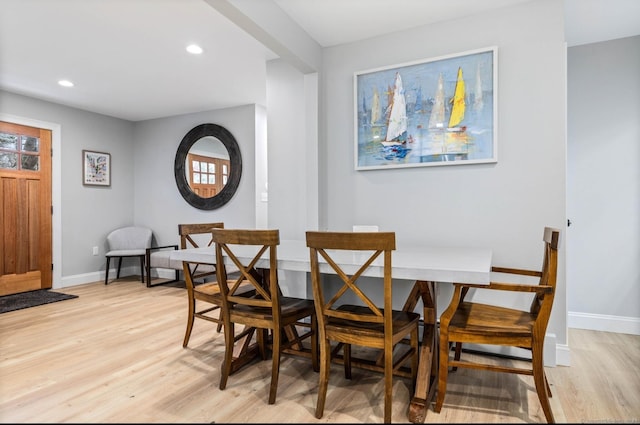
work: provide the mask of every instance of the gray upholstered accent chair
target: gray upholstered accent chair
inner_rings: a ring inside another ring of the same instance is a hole
[[[118,258],[117,274],[116,279],[120,278],[120,270],[123,257],[138,257],[140,261],[141,272],[141,282],[145,282],[144,277],[146,248],[150,248],[153,234],[152,230],[144,227],[132,226],[117,229],[111,232],[107,237],[107,241],[108,249],[105,255],[106,259],[105,284],[107,286],[111,258]]]

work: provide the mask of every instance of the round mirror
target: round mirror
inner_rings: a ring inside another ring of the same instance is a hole
[[[186,134],[179,145],[175,158],[174,171],[177,186],[183,198],[191,205],[198,209],[210,210],[218,208],[230,201],[238,187],[242,171],[242,160],[238,144],[232,134],[225,128],[216,124],[202,124],[195,127]]]

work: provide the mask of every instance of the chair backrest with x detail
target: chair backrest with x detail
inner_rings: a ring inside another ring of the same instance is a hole
[[[272,308],[276,311],[280,310],[279,299],[279,291],[277,279],[277,246],[279,242],[279,230],[212,229],[212,239],[215,243],[216,249],[216,263],[219,269],[218,280],[223,298],[223,302],[227,304],[227,309],[232,309],[238,305],[246,305],[258,307]],[[251,261],[242,261],[235,245],[248,245],[255,246],[255,253],[251,253]],[[269,259],[268,274],[264,275],[255,266],[267,251]],[[249,298],[240,294],[239,289],[248,282],[253,286],[256,292],[256,296]],[[227,273],[228,268],[238,269],[238,278],[230,279]],[[236,267],[230,267],[229,261]],[[222,263],[225,267],[219,267]]]
[[[325,297],[326,291],[322,285],[314,286],[314,298],[320,302],[323,317],[317,317],[321,324],[324,318],[332,318],[382,324],[391,326],[391,315],[385,316],[380,308],[367,295],[363,289],[367,283],[380,284],[377,280],[360,279],[363,273],[371,267],[376,259],[382,256],[384,296],[384,308],[391,312],[392,307],[391,284],[391,253],[395,248],[395,233],[391,232],[307,232],[307,243],[311,250],[311,271],[319,270],[318,262],[320,257],[325,260],[329,267],[340,277],[342,285],[327,301]],[[347,273],[338,263],[335,254],[330,250],[339,250],[362,251],[363,256],[359,257],[358,266],[353,273]],[[360,302],[369,308],[370,312],[366,314],[355,314],[351,311],[339,309],[344,296],[351,293],[355,295]]]

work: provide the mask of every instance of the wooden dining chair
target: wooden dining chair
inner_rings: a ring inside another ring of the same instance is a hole
[[[318,370],[317,325],[313,301],[308,299],[302,299],[284,296],[278,283],[277,262],[277,247],[279,243],[279,230],[214,229],[211,234],[215,245],[218,282],[222,297],[222,306],[221,315],[223,319],[225,340],[225,355],[221,370],[220,391],[225,389],[230,374],[236,370],[234,363],[234,348],[237,342],[240,352],[246,352],[242,347],[247,347],[255,333],[257,348],[263,360],[267,358],[267,350],[271,347],[272,369],[268,403],[273,405],[276,400],[281,354],[296,346],[301,355],[311,358],[313,370]],[[238,246],[249,246],[253,248],[250,261],[243,261],[237,253]],[[246,292],[240,292],[242,285],[248,283],[256,293],[252,296],[247,296]],[[265,255],[268,260],[268,268],[258,268],[256,264]],[[237,278],[231,278],[227,271],[231,267],[239,271]],[[236,335],[235,324],[244,325],[244,329]],[[236,361],[242,366],[247,360],[238,357]],[[302,334],[298,334],[297,328],[303,328]],[[305,341],[310,343],[309,347],[302,346]]]
[[[533,375],[536,391],[546,418],[549,423],[555,422],[549,401],[551,392],[544,369],[543,348],[545,335],[553,304],[557,275],[557,260],[560,231],[546,226],[543,233],[544,252],[541,270],[528,270],[499,267],[493,267],[492,272],[540,278],[538,284],[530,285],[519,283],[490,282],[489,286],[481,285],[456,283],[451,303],[441,316],[440,323],[440,350],[438,392],[435,411],[440,413],[445,398],[449,368],[455,370],[459,367],[519,374]],[[531,351],[531,367],[515,367],[483,363],[478,361],[461,360],[462,343],[484,344],[524,348]],[[526,311],[519,309],[485,304],[463,300],[471,287],[477,290],[504,291],[514,291],[534,294],[530,309]],[[454,358],[450,359],[450,344],[455,344]]]
[[[320,355],[320,374],[317,405],[315,415],[318,419],[322,418],[325,404],[332,357],[331,341],[342,344],[345,378],[351,379],[351,346],[355,345],[383,350],[383,362],[378,368],[370,367],[370,369],[384,373],[384,423],[391,423],[392,403],[392,381],[394,373],[407,361],[411,361],[411,385],[415,385],[418,363],[418,332],[419,314],[392,309],[392,252],[395,248],[395,232],[327,232],[307,231],[306,236],[307,245],[310,249],[311,273],[313,295],[318,323]],[[353,273],[349,273],[341,267],[337,258],[339,251],[354,251],[348,254],[362,257],[361,266]],[[322,268],[326,267],[339,276],[341,287],[333,292],[323,286],[321,273],[329,271]],[[382,257],[382,279],[359,279],[378,257]],[[368,296],[367,285],[384,287],[384,306],[380,309]],[[352,297],[361,305],[340,303],[344,296]],[[406,348],[397,350],[394,360],[394,348],[400,345]]]
[[[216,277],[215,257],[212,253],[211,259],[212,264],[184,263],[180,261],[180,267],[184,270],[188,270],[184,275],[188,301],[188,308],[187,325],[183,342],[183,347],[187,347],[196,318],[216,323],[218,332],[222,330],[223,322],[219,312],[222,302],[219,286],[217,281],[208,282],[196,285],[195,280]],[[224,228],[224,223],[220,222],[207,223],[179,224],[178,231],[181,240],[180,245],[181,249],[196,248],[210,246],[214,243],[211,236],[212,229]],[[251,292],[252,288],[248,285],[242,285],[241,292]],[[199,240],[197,236],[207,234],[206,241]]]

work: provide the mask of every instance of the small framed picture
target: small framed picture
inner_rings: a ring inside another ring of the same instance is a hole
[[[109,153],[100,152],[85,150],[82,151],[83,159],[83,185],[96,186],[110,186],[110,170],[111,166],[110,155]]]

